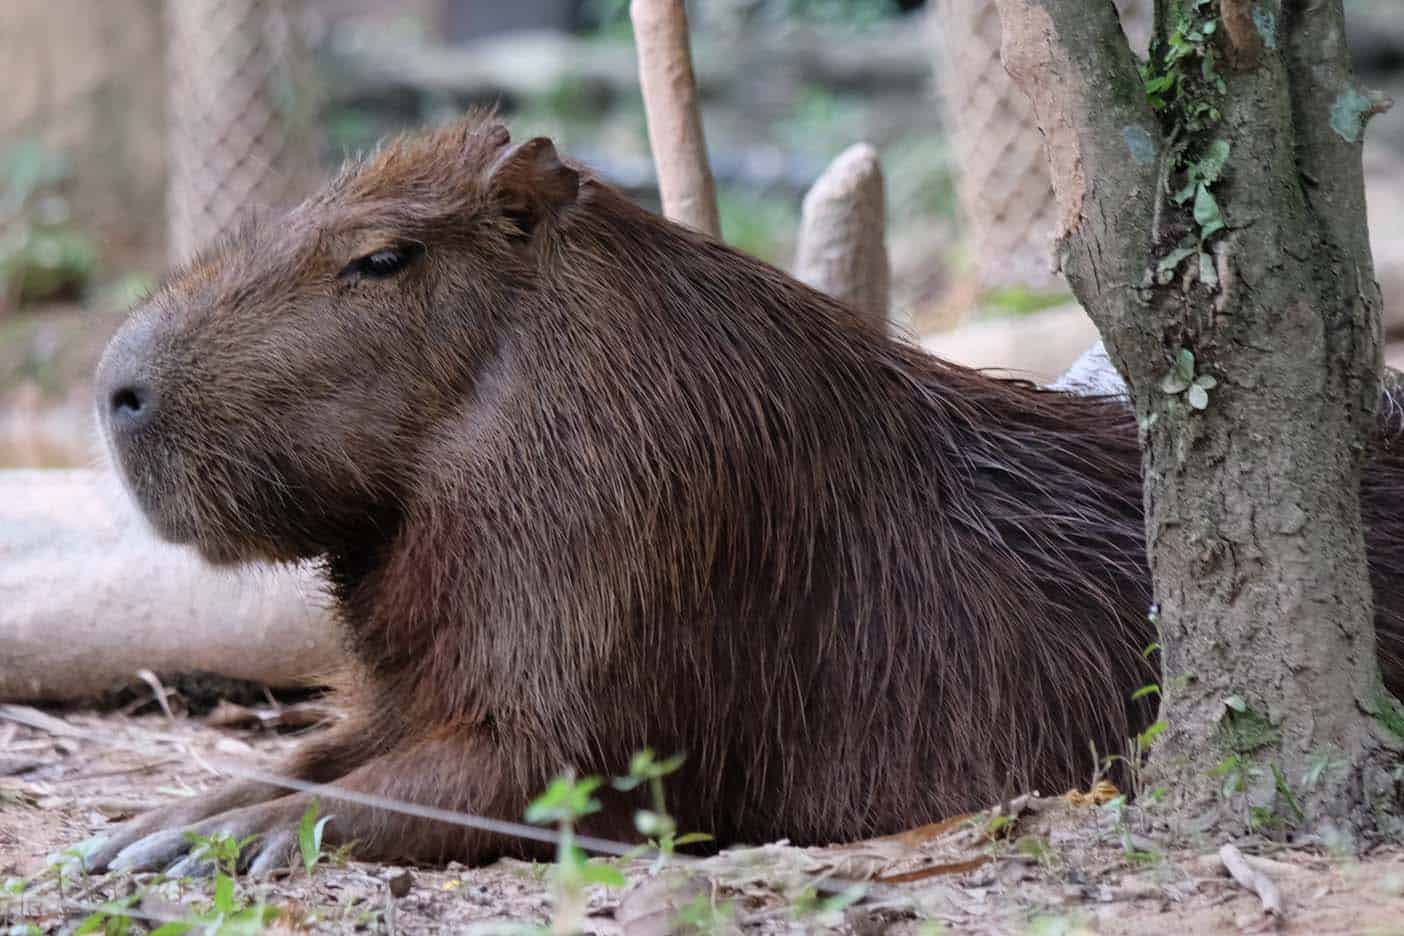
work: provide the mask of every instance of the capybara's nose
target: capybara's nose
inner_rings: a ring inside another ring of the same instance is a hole
[[[108,392],[108,418],[113,432],[119,434],[136,432],[151,422],[156,409],[156,396],[152,388],[142,383],[133,381],[120,383]]]
[[[116,442],[120,443],[153,422],[157,412],[159,399],[150,359],[151,329],[147,321],[133,320],[123,327],[109,344],[98,369],[95,383],[98,414],[104,428]]]

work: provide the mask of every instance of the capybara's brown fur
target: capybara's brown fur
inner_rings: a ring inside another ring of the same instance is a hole
[[[217,561],[320,559],[325,564],[361,669],[350,719],[288,766],[296,776],[437,807],[517,820],[531,796],[564,769],[617,775],[640,748],[688,755],[668,789],[679,826],[733,841],[831,842],[888,833],[983,805],[1011,790],[1059,792],[1089,779],[1091,750],[1118,751],[1153,710],[1128,698],[1157,675],[1141,652],[1152,642],[1135,425],[1122,405],[992,378],[930,358],[776,269],[642,210],[539,139],[515,146],[493,119],[476,118],[380,149],[278,223],[256,225],[174,274],[113,341],[98,381],[116,461],[157,530]],[[236,833],[265,833],[264,855],[285,850],[306,798],[248,784],[138,820],[95,850],[93,864],[163,865],[185,849],[176,827],[207,818]],[[474,861],[533,850],[517,840],[339,803],[326,835],[369,858]],[[1397,691],[1404,592],[1404,471],[1383,442],[1365,487],[1387,678]],[[628,835],[628,811],[608,808],[587,830]]]

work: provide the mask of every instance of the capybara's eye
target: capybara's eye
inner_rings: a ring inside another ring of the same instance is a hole
[[[419,245],[401,245],[394,247],[381,249],[353,260],[338,274],[342,277],[355,276],[379,279],[387,278],[395,275],[403,270],[423,253],[423,247]]]

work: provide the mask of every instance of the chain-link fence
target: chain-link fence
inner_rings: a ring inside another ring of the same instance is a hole
[[[1033,290],[1062,289],[1061,277],[1052,271],[1051,245],[1058,215],[1040,135],[1028,99],[1008,78],[1000,58],[1001,23],[994,0],[939,0],[933,12],[937,18],[932,25],[943,45],[941,84],[946,101],[960,173],[959,192],[978,283],[982,289],[1015,286]],[[1117,0],[1133,46],[1143,50],[1149,34],[1152,0]]]
[[[299,0],[167,0],[165,9],[168,40],[169,199],[169,242],[172,261],[181,262],[212,240],[231,231],[246,210],[285,206],[305,193],[316,165],[314,73]]]

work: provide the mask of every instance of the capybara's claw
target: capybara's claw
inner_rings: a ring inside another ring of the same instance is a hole
[[[290,867],[296,855],[298,845],[296,836],[290,829],[271,834],[257,844],[247,868],[247,874],[252,877],[263,877]]]
[[[187,878],[200,879],[212,877],[216,869],[216,862],[201,851],[195,850],[176,861],[167,868],[165,873],[168,878]]]
[[[62,874],[66,876],[101,872],[116,851],[109,848],[112,836],[99,834],[75,844],[62,852],[49,855],[47,860],[49,865],[57,867]],[[102,867],[98,867],[98,861],[102,861]]]
[[[170,877],[209,877],[217,870],[215,861],[199,841],[225,835],[237,842],[247,842],[238,857],[238,868],[260,876],[287,866],[296,851],[297,841],[294,833],[302,805],[298,797],[284,800],[242,808],[219,814],[196,824],[157,831],[130,844],[112,859],[109,866],[113,871],[164,871]]]
[[[139,839],[123,848],[108,862],[107,869],[113,871],[161,871],[179,861],[188,853],[192,845],[183,827],[163,830]]]

